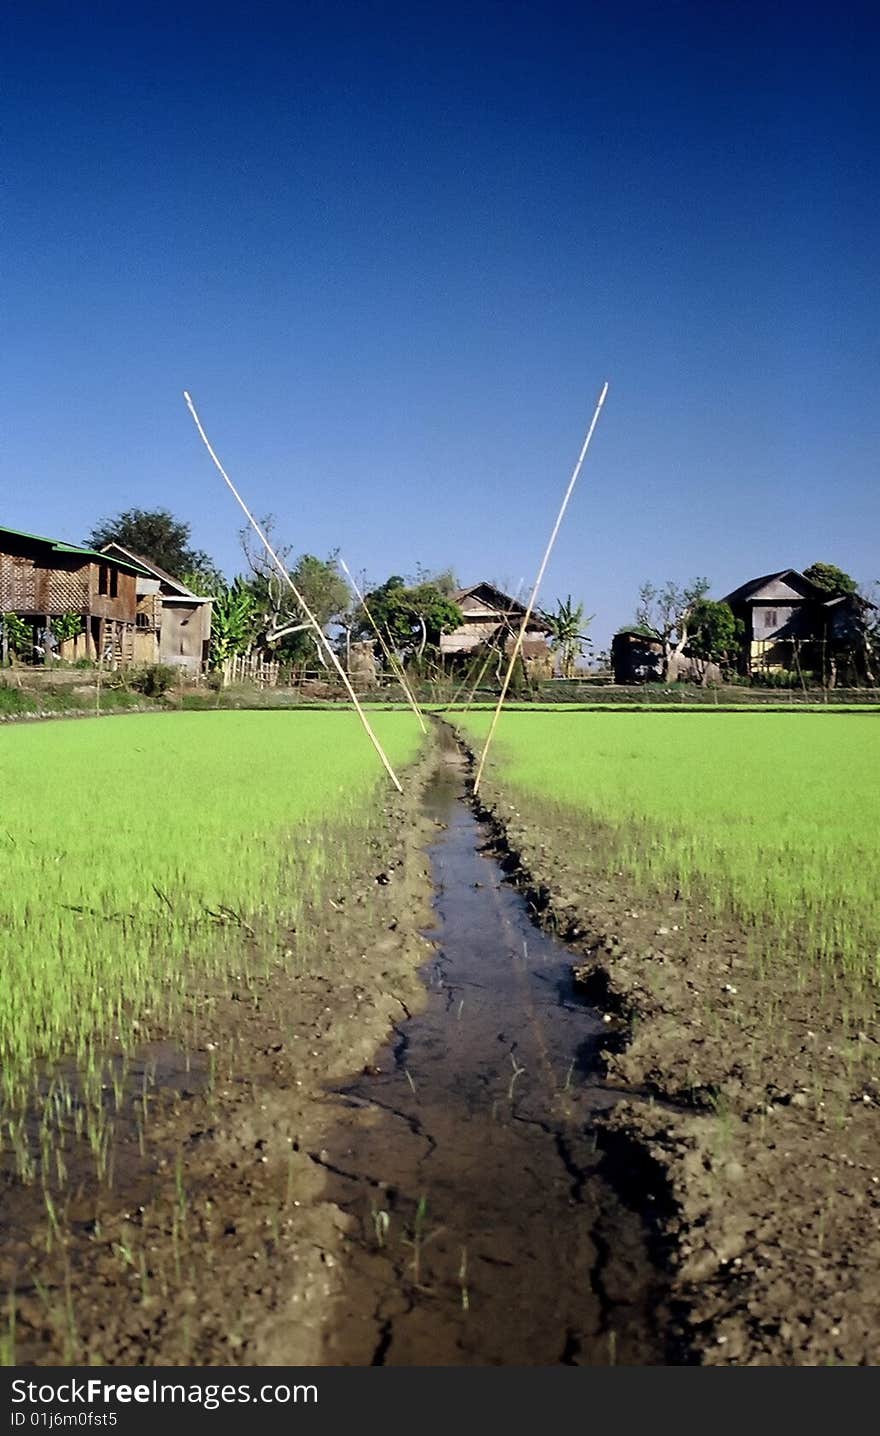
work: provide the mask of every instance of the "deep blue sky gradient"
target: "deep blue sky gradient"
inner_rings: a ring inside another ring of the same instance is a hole
[[[237,511],[202,450],[180,395],[188,387],[224,463],[259,513],[272,511],[296,551],[340,548],[352,568],[373,577],[451,563],[465,583],[489,576],[514,586],[532,577],[603,378],[611,380],[609,400],[541,596],[546,605],[570,592],[596,614],[597,641],[631,618],[640,581],[708,575],[718,595],[760,572],[828,558],[867,583],[877,578],[880,189],[878,183],[880,21],[876,5],[459,3],[133,4],[7,0],[3,30],[5,65],[0,522],[79,541],[96,520],[130,505],[171,507],[229,573],[240,566]]]

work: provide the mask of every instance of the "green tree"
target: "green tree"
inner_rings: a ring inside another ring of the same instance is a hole
[[[583,645],[592,643],[586,631],[595,616],[584,619],[584,603],[574,605],[570,593],[565,601],[559,600],[555,613],[547,616],[552,629],[551,647],[560,655],[561,671],[564,678],[574,678],[577,659],[581,654]]]
[[[462,611],[433,583],[424,582],[409,587],[400,575],[392,575],[385,583],[365,596],[367,605],[388,646],[399,651],[406,657],[423,654],[428,647],[438,649],[441,635],[452,631],[463,623]],[[352,632],[354,637],[373,638],[373,626],[364,611],[358,607],[353,617]]]
[[[4,654],[20,658],[32,653],[34,638],[32,626],[13,612],[8,612],[0,615],[0,637]]]
[[[77,637],[83,632],[84,621],[80,613],[69,611],[51,618],[50,627],[53,635],[59,644]]]
[[[817,561],[804,570],[804,576],[831,597],[843,596],[857,593],[858,584],[851,576],[834,564]]]
[[[84,542],[90,547],[99,550],[109,543],[117,542],[133,553],[151,561],[179,580],[184,573],[197,572],[219,576],[215,565],[205,552],[191,547],[191,525],[176,518],[166,509],[147,510],[139,508],[132,508],[100,522],[92,529]]]
[[[227,578],[206,554],[196,552],[196,564],[182,573],[173,575],[196,595],[211,597],[215,591],[220,591],[227,586]]]
[[[697,660],[702,666],[702,681],[706,683],[710,664],[715,664],[724,669],[735,668],[736,658],[743,640],[744,628],[742,621],[736,618],[728,604],[701,597],[690,608],[687,618],[687,641],[685,651],[688,656]]]
[[[865,621],[864,626],[866,669],[867,680],[872,684],[876,684],[876,674],[880,665],[880,580],[876,580],[862,595],[865,601]]]
[[[299,605],[289,584],[252,530],[247,528],[240,532],[241,543],[249,567],[249,582],[260,617],[257,645],[271,655],[291,662],[314,658],[317,641],[312,627]],[[260,520],[260,525],[280,562],[289,573],[294,584],[325,632],[332,624],[340,622],[350,606],[351,598],[348,585],[340,569],[337,551],[332,551],[325,560],[305,552],[291,564],[292,546],[278,540],[274,516],[268,515]],[[319,662],[324,663],[324,652],[318,647]]]
[[[648,581],[640,588],[636,616],[636,623],[647,630],[660,642],[662,648],[663,680],[674,681],[678,676],[681,658],[688,641],[688,620],[693,607],[707,595],[710,585],[708,579],[699,576],[683,587],[669,580],[661,590]]]
[[[857,583],[848,573],[831,563],[817,561],[804,570],[804,575],[826,594],[828,599],[844,599],[848,601],[826,611],[825,632],[821,653],[822,682],[833,688],[840,682],[846,684],[875,683],[877,663],[876,622],[877,612],[870,597],[859,593]]]
[[[317,642],[313,627],[277,571],[266,579],[253,579],[253,588],[265,620],[261,641],[272,654],[289,662],[302,662],[315,657],[316,648],[319,663],[324,664],[327,656]],[[324,560],[310,554],[302,554],[289,571],[294,585],[326,634],[333,623],[342,623],[351,601],[348,584],[340,571],[335,553]]]
[[[446,598],[454,600],[455,594],[460,591],[461,586],[454,570],[450,567],[436,571],[429,570],[417,564],[414,586],[421,587],[429,585],[435,588]]]
[[[179,575],[179,581],[197,595],[202,597],[215,598],[224,594],[229,586],[223,574],[213,568],[208,569],[200,568],[187,570]]]

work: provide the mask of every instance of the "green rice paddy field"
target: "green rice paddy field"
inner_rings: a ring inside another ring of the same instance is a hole
[[[87,1068],[109,1043],[129,1044],[139,1019],[158,1011],[168,1015],[184,1004],[192,971],[228,970],[231,958],[253,934],[268,953],[297,940],[290,936],[329,870],[340,878],[374,820],[388,785],[354,713],[229,713],[113,717],[102,721],[15,726],[0,732],[0,955],[0,1095],[15,1108],[27,1100],[37,1063],[65,1056]],[[378,713],[373,722],[394,763],[403,768],[418,752],[419,734],[411,713]]]
[[[777,952],[818,961],[832,979],[862,992],[880,979],[880,886],[877,882],[877,828],[880,794],[880,722],[873,714],[685,713],[510,713],[502,716],[488,773],[491,782],[539,828],[554,823],[554,814],[577,815],[593,848],[589,862],[634,878],[639,890],[676,888],[733,913]],[[479,748],[489,726],[490,714],[473,713],[455,718]]]
[[[262,1346],[268,1309],[284,1331],[317,1266],[338,1229],[315,1194],[312,1146],[324,1143],[326,1046],[317,1039],[309,1060],[287,1036],[337,1030],[336,1063],[344,1071],[368,1020],[349,996],[371,938],[386,937],[373,864],[393,843],[389,820],[409,822],[353,713],[339,710],[154,714],[0,728],[0,1153],[13,1210],[6,1262],[0,1273],[0,1362],[85,1361],[95,1341],[95,1364],[170,1364],[239,1358],[240,1345],[218,1345],[233,1303],[251,1311],[246,1364],[278,1364],[274,1332]],[[661,1080],[673,1094],[701,1085],[723,1099],[708,1116],[674,1118],[708,1156],[700,1171],[736,1186],[693,1187],[685,1235],[713,1271],[730,1211],[762,1239],[748,1307],[772,1334],[780,1324],[779,1276],[797,1272],[810,1318],[866,1270],[865,1311],[876,1288],[864,1235],[863,1176],[875,1154],[872,1044],[849,1039],[872,1022],[880,967],[880,895],[876,881],[876,829],[880,783],[880,720],[872,713],[505,711],[483,795],[517,810],[512,832],[563,872],[558,889],[590,909],[590,877],[605,873],[615,923],[625,901],[653,943],[654,911],[682,913],[679,949],[651,1021],[633,1029],[634,1082]],[[161,1106],[146,1149],[153,1039],[202,1064],[205,1095]],[[403,780],[423,741],[412,713],[373,711],[378,735]],[[833,1043],[787,1042],[785,1017],[795,982],[803,988],[799,1011]],[[391,1012],[401,1000],[390,985],[422,952],[403,932],[397,967],[372,979]],[[718,1003],[719,979],[731,951],[747,974],[738,1008]],[[420,926],[422,886],[388,890],[403,929]],[[689,906],[715,909],[724,943],[699,950]],[[479,751],[492,713],[474,711],[453,717]],[[636,1140],[673,1119],[648,1103],[637,1112]],[[830,1273],[817,1288],[802,1254],[826,1244]],[[264,1051],[264,1034],[283,995],[297,1014],[295,1032],[284,1018]],[[766,1094],[784,1079],[806,1101],[776,1110]],[[371,1008],[370,1052],[386,1031],[384,1001]],[[844,1354],[867,1350],[860,1307]],[[205,1321],[191,1329],[189,1293],[198,1291]],[[723,1095],[734,1062],[742,1108]],[[706,1310],[715,1321],[718,1285],[709,1284]],[[292,1102],[298,1126],[275,1131]],[[813,997],[835,989],[813,1023]],[[761,1120],[738,1123],[735,1113],[755,1108]],[[318,1308],[319,1325],[339,1314]]]
[[[138,1018],[185,1003],[189,973],[228,966],[231,945],[253,937],[269,956],[288,943],[329,872],[341,879],[372,824],[387,783],[353,713],[217,712],[11,727],[0,733],[0,943],[4,978],[0,992],[1,1093],[15,1105],[26,1096],[37,1063],[69,1055],[81,1064],[118,1039],[127,1046]],[[815,959],[832,977],[864,992],[880,978],[880,890],[875,880],[877,812],[880,795],[880,722],[871,714],[510,712],[502,718],[488,776],[538,829],[575,814],[591,847],[590,861],[660,891],[672,885],[744,921],[774,950]],[[410,713],[376,711],[372,720],[395,765],[405,767],[418,751],[419,733]],[[491,716],[478,712],[455,717],[479,746]]]

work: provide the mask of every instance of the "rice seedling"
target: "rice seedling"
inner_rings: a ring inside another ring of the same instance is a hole
[[[66,1173],[53,1152],[66,1128],[87,1141],[99,1181],[112,1177],[113,1113],[119,1110],[128,1078],[124,1055],[148,1043],[152,1027],[185,1032],[192,986],[234,980],[257,1002],[253,978],[273,965],[294,963],[313,909],[330,883],[342,883],[359,855],[384,787],[351,713],[229,713],[130,716],[105,722],[8,728],[0,734],[0,789],[4,797],[0,844],[0,1098],[2,1128],[24,1181]],[[409,716],[385,712],[375,718],[385,746],[401,767],[415,756],[420,739]],[[150,1117],[151,1074],[145,1065],[138,1101],[141,1144]]]
[[[385,1209],[379,1209],[372,1203],[371,1208],[371,1216],[376,1244],[380,1248],[385,1246],[390,1226],[390,1213]]]
[[[467,1246],[462,1246],[458,1275],[460,1290],[461,1309],[466,1313],[469,1311],[470,1302],[468,1282],[468,1271],[467,1250]]]
[[[828,984],[862,1002],[880,981],[880,892],[874,879],[876,816],[880,794],[880,726],[872,715],[704,713],[510,713],[506,715],[492,773],[505,798],[538,827],[558,825],[590,847],[589,862],[610,876],[621,873],[641,891],[697,897],[714,917],[732,912],[755,935],[754,951],[814,963]],[[486,714],[472,713],[457,720],[478,741],[489,726]]]
[[[16,1363],[16,1313],[15,1292],[11,1291],[7,1296],[5,1330],[0,1330],[0,1367],[13,1367]]]

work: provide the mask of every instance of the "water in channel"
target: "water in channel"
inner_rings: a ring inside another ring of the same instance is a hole
[[[596,1075],[594,1057],[604,1021],[580,999],[570,977],[572,953],[533,923],[526,900],[509,883],[464,795],[464,767],[458,751],[447,742],[423,803],[438,832],[429,852],[436,891],[432,955],[424,974],[430,993],[424,1011],[398,1025],[393,1041],[365,1073],[336,1092],[337,1126],[322,1154],[330,1195],[353,1219],[342,1292],[326,1341],[326,1364],[460,1365],[663,1364],[657,1315],[663,1286],[649,1259],[642,1216],[622,1205],[604,1176],[593,1120],[614,1099]]]

